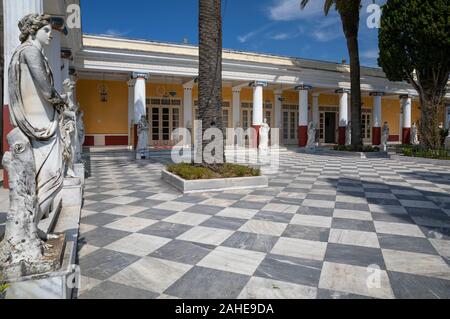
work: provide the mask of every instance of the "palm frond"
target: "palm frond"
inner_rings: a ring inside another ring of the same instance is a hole
[[[324,7],[324,11],[325,15],[328,15],[329,11],[334,4],[335,4],[337,0],[325,0]],[[309,1],[310,0],[301,0],[300,5],[301,10],[302,10],[308,5]],[[320,0],[316,0],[314,1],[318,1]]]

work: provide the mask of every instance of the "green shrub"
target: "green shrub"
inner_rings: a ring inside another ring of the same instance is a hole
[[[218,165],[214,167],[210,167],[196,166],[191,164],[185,163],[180,164],[176,164],[170,165],[167,168],[168,171],[183,178],[187,180],[209,179],[220,178],[226,178],[243,177],[260,176],[261,174],[261,170],[241,165],[227,163],[222,165]]]
[[[381,149],[377,146],[364,145],[362,149],[356,149],[351,145],[345,146],[347,145],[338,145],[334,147],[335,152],[336,151],[353,152],[367,152],[365,153],[374,152],[379,152],[380,150]]]
[[[423,149],[419,146],[407,146],[402,148],[402,153],[404,156],[425,158],[436,159],[450,160],[450,155],[448,151],[443,149],[436,150],[424,149]]]

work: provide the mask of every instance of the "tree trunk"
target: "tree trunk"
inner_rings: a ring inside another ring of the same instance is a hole
[[[420,97],[421,109],[421,118],[419,130],[420,134],[420,141],[422,148],[427,149],[431,149],[435,150],[441,148],[441,139],[439,127],[439,111],[440,104],[435,102],[435,100],[426,95]]]
[[[362,105],[361,94],[361,90],[359,49],[358,43],[357,34],[347,38],[347,42],[349,55],[350,59],[350,68],[351,90],[351,112],[352,130],[352,134],[351,138],[352,146],[356,149],[362,149],[363,144],[361,130],[361,109]]]
[[[202,122],[202,136],[204,136],[205,131],[210,128],[217,128],[223,131],[222,122],[222,31],[221,8],[221,0],[199,0],[199,76],[198,80],[199,88],[199,116]],[[211,141],[202,139],[203,151]],[[224,145],[219,151],[224,163]],[[203,165],[208,166],[203,155],[202,153]]]

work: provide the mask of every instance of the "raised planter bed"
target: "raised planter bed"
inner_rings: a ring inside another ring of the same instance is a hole
[[[207,192],[228,190],[235,189],[251,189],[268,187],[268,177],[264,176],[241,177],[231,178],[210,179],[196,180],[186,180],[166,170],[162,170],[162,179],[183,193],[192,193]]]

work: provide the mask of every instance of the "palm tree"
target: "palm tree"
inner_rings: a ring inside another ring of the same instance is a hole
[[[220,128],[223,132],[222,121],[222,29],[221,0],[199,0],[199,75],[198,79],[199,93],[199,116],[202,121],[202,136],[207,129],[213,127]],[[202,139],[203,150],[210,141]],[[203,165],[211,167],[211,165],[206,165],[205,160],[202,155]],[[222,148],[223,158],[224,160],[224,153]]]
[[[328,15],[330,9],[334,6],[341,18],[344,33],[347,41],[347,45],[350,59],[351,98],[351,110],[352,132],[352,145],[355,150],[358,150],[362,148],[361,124],[361,108],[362,104],[361,95],[360,66],[359,51],[358,38],[361,4],[361,0],[325,0],[324,7],[325,15]],[[301,0],[301,7],[303,10],[309,2],[309,0]]]

